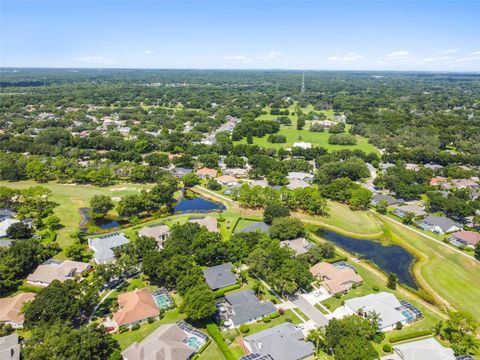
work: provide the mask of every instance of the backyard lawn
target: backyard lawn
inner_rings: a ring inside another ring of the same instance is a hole
[[[89,199],[95,195],[107,195],[113,197],[120,197],[131,194],[137,194],[143,189],[151,187],[151,185],[135,184],[118,184],[114,186],[106,187],[99,187],[88,185],[77,185],[61,184],[53,182],[43,184],[39,184],[33,181],[29,181],[9,182],[1,181],[0,186],[4,186],[12,188],[21,189],[40,185],[52,191],[51,199],[59,205],[55,207],[54,212],[61,220],[61,222],[64,227],[58,231],[57,241],[63,250],[74,242],[69,236],[79,229],[79,225],[81,218],[79,208],[88,206]],[[57,257],[64,257],[63,251]]]

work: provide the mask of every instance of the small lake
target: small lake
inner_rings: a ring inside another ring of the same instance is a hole
[[[185,198],[178,202],[174,209],[174,213],[203,213],[215,211],[221,211],[225,209],[224,205],[220,203],[213,202],[209,200],[199,197],[192,198]]]
[[[360,258],[370,260],[386,273],[395,273],[401,283],[415,289],[419,289],[410,271],[411,267],[416,258],[412,254],[402,247],[397,245],[391,245],[383,246],[379,241],[352,238],[326,229],[320,229],[315,233],[325,239],[332,242],[351,253],[359,256]]]
[[[119,222],[115,220],[103,219],[95,219],[95,226],[97,226],[103,229],[110,229],[115,228],[120,226],[120,224]]]

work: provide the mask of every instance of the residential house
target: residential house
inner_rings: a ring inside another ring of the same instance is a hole
[[[17,215],[14,212],[9,209],[3,208],[4,209],[0,209],[0,222],[4,221],[4,220],[13,218]]]
[[[20,293],[12,297],[0,298],[0,322],[11,325],[14,329],[22,328],[24,321],[24,316],[21,311],[24,304],[31,301],[35,298],[35,294],[30,292]]]
[[[458,231],[460,232],[453,233],[448,239],[450,243],[458,247],[466,247],[475,248],[476,244],[480,241],[480,233],[476,232],[468,231]]]
[[[312,148],[312,144],[311,143],[303,142],[294,142],[293,145],[293,147],[298,147],[304,149],[310,149]]]
[[[406,169],[409,170],[418,171],[420,170],[420,166],[416,164],[412,163],[406,163],[405,166]]]
[[[0,222],[0,238],[8,236],[7,235],[7,231],[10,227],[12,225],[20,222],[19,220],[11,218],[6,218],[6,219]]]
[[[214,178],[218,175],[218,171],[215,169],[213,169],[204,167],[202,168],[197,170],[196,173],[199,177],[204,179],[207,178]]]
[[[0,338],[0,360],[20,360],[20,352],[21,348],[19,342],[19,338],[17,334],[13,334],[1,337]]]
[[[457,360],[452,349],[443,347],[435,338],[428,338],[411,342],[403,343],[393,346],[393,353],[382,357],[381,360],[430,360],[428,359],[437,360]]]
[[[208,339],[207,335],[195,329],[189,325],[181,321],[177,321],[177,323],[162,325],[140,342],[135,342],[128,347],[121,353],[124,360],[190,360],[195,353]]]
[[[184,176],[193,172],[193,169],[185,168],[178,167],[171,170],[172,177],[181,178]]]
[[[123,326],[129,327],[146,322],[149,318],[158,319],[160,313],[154,298],[147,287],[142,289],[137,289],[131,292],[123,293],[118,296],[118,300],[119,310],[112,315],[113,319],[118,327]]]
[[[138,232],[138,235],[155,239],[156,242],[159,249],[163,249],[163,244],[165,240],[169,237],[170,231],[168,225],[158,224],[156,225],[152,225],[144,227]]]
[[[322,281],[322,285],[330,294],[334,295],[348,292],[352,287],[361,285],[363,281],[362,277],[349,267],[344,267],[338,268],[332,264],[325,262],[320,262],[310,268],[311,274]]]
[[[311,185],[307,182],[303,180],[297,179],[291,179],[287,185],[286,186],[288,189],[293,190],[297,189],[302,188],[302,189],[310,186]]]
[[[250,186],[259,186],[263,188],[265,188],[269,186],[268,181],[265,179],[262,179],[258,180],[253,180],[250,182]]]
[[[445,168],[441,165],[437,164],[425,164],[424,167],[430,169],[434,171],[439,170]]]
[[[224,174],[227,175],[233,176],[237,178],[246,178],[248,175],[248,169],[240,168],[232,168],[228,169],[225,169]]]
[[[236,184],[238,184],[238,179],[230,175],[223,175],[217,178],[216,177],[216,181],[220,183],[221,185],[226,186],[233,186]]]
[[[208,285],[213,291],[219,289],[236,284],[237,280],[236,276],[233,272],[233,267],[232,263],[228,262],[220,265],[210,267],[203,270],[203,274]]]
[[[208,216],[209,217],[199,218],[193,218],[189,219],[189,222],[198,224],[207,228],[208,231],[213,232],[219,232],[217,220],[217,218]]]
[[[421,312],[406,301],[398,301],[394,294],[386,292],[379,292],[360,297],[345,300],[344,305],[345,308],[361,316],[367,316],[374,312],[379,315],[379,328],[383,331],[389,331],[394,329],[397,323],[404,325],[410,324],[418,319],[422,316]]]
[[[93,260],[98,264],[103,264],[110,263],[115,261],[115,255],[113,249],[121,246],[130,242],[123,233],[112,233],[110,234],[104,235],[88,240],[88,245],[90,249],[94,251]]]
[[[387,206],[389,206],[399,204],[403,204],[405,201],[402,199],[398,199],[393,197],[389,195],[379,194],[374,194],[372,197],[371,204],[375,206],[379,204],[383,201],[384,202],[386,202]]]
[[[27,277],[27,283],[38,286],[47,286],[55,280],[62,282],[71,279],[75,279],[75,277],[91,269],[91,264],[69,260],[63,260],[50,259],[37,267],[35,271]]]
[[[287,176],[287,179],[290,180],[295,180],[293,179],[302,180],[308,182],[312,181],[314,177],[312,174],[304,172],[289,172]]]
[[[269,233],[269,225],[268,225],[264,222],[258,221],[260,222],[255,222],[252,224],[240,230],[239,232],[251,232],[260,231],[265,233]]]
[[[430,181],[430,186],[435,186],[442,185],[447,183],[447,178],[441,177],[432,177]]]
[[[424,211],[424,209],[417,205],[410,204],[406,204],[406,205],[399,206],[394,209],[393,213],[401,218],[405,217],[407,213],[411,213],[413,214],[415,218],[427,216],[427,212]]]
[[[234,328],[244,324],[252,323],[262,318],[275,312],[276,310],[275,306],[269,301],[265,301],[263,302],[259,301],[252,290],[242,290],[244,291],[235,292],[224,296],[226,300],[217,304],[219,318],[224,321],[224,326],[228,328]]]
[[[275,360],[300,360],[308,358],[314,354],[315,348],[313,343],[304,341],[304,336],[301,330],[295,328],[289,321],[268,329],[251,335],[244,338],[242,342],[243,347],[251,354],[258,354],[259,356],[269,356]],[[246,355],[240,359],[249,360],[253,357]]]
[[[285,240],[280,242],[280,246],[283,247],[287,247],[294,251],[294,252],[296,256],[304,254],[308,252],[314,245],[306,239],[302,237],[303,238],[299,238],[290,240]]]
[[[475,189],[479,188],[479,184],[475,181],[471,179],[455,179],[453,180],[452,181],[452,186],[458,189]]]
[[[443,216],[439,216],[429,215],[424,219],[416,223],[421,229],[434,232],[434,233],[441,234],[452,233],[450,232],[458,231],[462,229],[462,225],[457,223],[452,220],[448,218]]]

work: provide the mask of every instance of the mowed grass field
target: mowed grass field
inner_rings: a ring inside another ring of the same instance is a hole
[[[267,135],[262,138],[254,137],[252,142],[256,145],[268,148],[291,148],[295,142],[301,141],[310,143],[314,146],[324,147],[329,150],[338,150],[347,149],[351,150],[360,149],[367,153],[374,152],[379,154],[379,149],[373,145],[368,143],[367,139],[360,136],[356,136],[357,140],[357,145],[332,145],[327,142],[331,134],[327,131],[323,132],[309,132],[310,124],[308,120],[303,130],[297,130],[296,126],[298,115],[289,115],[293,125],[287,126],[282,125],[278,134],[286,136],[286,143],[271,143],[267,141],[269,135]],[[270,108],[266,106],[263,110],[268,113],[257,117],[258,120],[273,120],[279,117],[278,115],[270,115]],[[335,118],[332,110],[324,111],[323,112],[327,117],[327,119],[332,120]],[[308,113],[314,109],[310,106],[301,110],[305,113]],[[246,144],[246,138],[242,139],[233,143],[237,144]],[[289,109],[290,113],[294,112],[295,106],[291,105]],[[346,128],[348,132],[349,126],[348,124]]]
[[[0,185],[16,189],[22,189],[34,186],[41,186],[47,188],[52,191],[51,200],[57,204],[54,210],[55,215],[59,217],[63,226],[58,232],[57,240],[60,246],[64,249],[72,244],[73,240],[69,236],[79,229],[79,224],[82,218],[78,210],[82,207],[88,207],[89,199],[95,195],[106,195],[114,198],[132,194],[137,194],[143,189],[147,189],[153,185],[135,184],[119,184],[108,187],[99,187],[88,185],[59,184],[54,182],[39,184],[33,181],[7,182],[2,181]],[[62,252],[58,255],[62,258]]]

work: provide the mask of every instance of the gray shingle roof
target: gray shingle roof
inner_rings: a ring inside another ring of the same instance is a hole
[[[207,283],[212,290],[214,290],[226,287],[232,285],[236,283],[236,276],[232,272],[233,265],[229,262],[230,263],[225,263],[220,265],[207,268],[203,270],[204,277]]]
[[[240,232],[249,232],[260,231],[266,233],[270,232],[269,231],[269,226],[264,222],[256,222],[240,230]]]
[[[431,215],[428,215],[422,222],[430,226],[437,226],[441,228],[444,232],[454,226],[461,228],[461,225],[446,217],[441,216],[439,217]]]
[[[260,302],[252,290],[245,290],[229,294],[225,296],[226,300],[230,303],[235,314],[231,319],[234,326],[237,326],[251,321],[257,318],[260,318],[270,314],[276,311],[275,306],[270,301]]]
[[[111,234],[105,235],[94,238],[88,240],[89,247],[95,251],[94,256],[95,261],[98,263],[106,262],[114,260],[115,257],[112,249],[130,242],[123,233],[113,233]]]
[[[378,194],[374,194],[372,198],[372,203],[376,203],[377,204],[381,202],[381,201],[385,201],[388,205],[400,204],[406,202],[402,199],[398,199],[393,197],[389,195]]]
[[[267,355],[268,354],[276,360],[298,360],[306,358],[314,353],[314,345],[310,342],[304,342],[304,337],[301,331],[296,329],[294,325],[288,322],[287,322],[271,328],[249,336],[244,339],[250,346],[253,352],[263,355]]]

